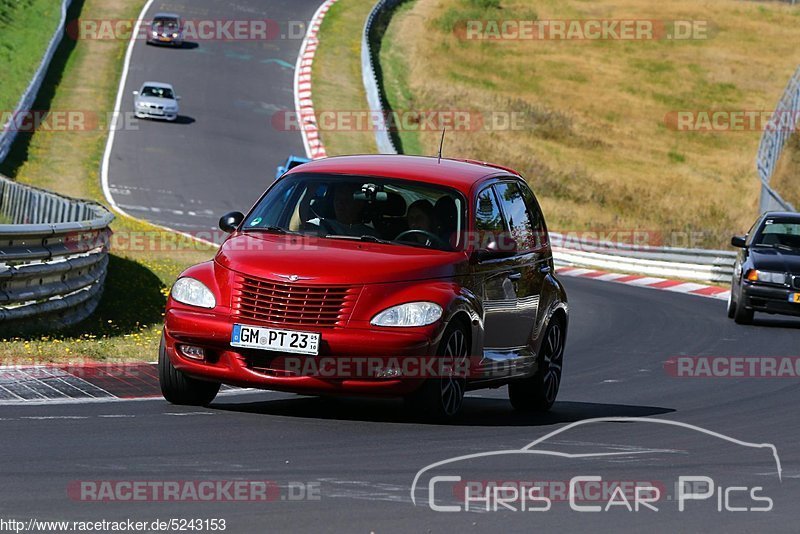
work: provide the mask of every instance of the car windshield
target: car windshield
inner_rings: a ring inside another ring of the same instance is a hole
[[[144,86],[140,92],[141,96],[148,97],[170,99],[174,99],[174,95],[172,90],[168,88],[160,87],[148,86]]]
[[[772,219],[768,218],[765,221],[759,233],[754,240],[754,246],[760,246],[800,250],[800,221],[784,219]]]
[[[242,228],[244,232],[262,231],[309,234],[336,239],[356,239],[443,250],[457,250],[462,248],[465,203],[461,194],[452,189],[416,182],[377,177],[351,176],[299,173],[282,180],[267,193],[247,217]]]
[[[154,20],[152,25],[154,29],[159,31],[164,30],[177,30],[179,26],[177,20],[168,18],[158,18]]]

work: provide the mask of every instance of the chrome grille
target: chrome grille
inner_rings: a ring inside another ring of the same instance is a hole
[[[359,287],[339,286],[312,286],[266,280],[250,277],[238,276],[234,285],[233,298],[234,317],[257,323],[306,327],[335,327],[344,326],[349,318],[359,292]]]

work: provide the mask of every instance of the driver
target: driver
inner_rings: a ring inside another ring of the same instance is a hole
[[[407,213],[407,219],[409,230],[420,230],[428,232],[432,232],[434,228],[434,223],[435,215],[433,206],[428,200],[423,199],[413,202],[409,207]]]

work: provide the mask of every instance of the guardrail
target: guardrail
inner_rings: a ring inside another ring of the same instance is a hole
[[[0,175],[0,338],[37,328],[55,329],[81,321],[94,311],[101,296],[108,263],[108,250],[111,232],[109,225],[114,218],[113,214],[100,204],[73,199],[11,181]]]
[[[559,264],[598,269],[604,269],[656,276],[671,277],[708,282],[730,282],[737,253],[732,251],[667,247],[636,246],[623,243],[582,239],[573,239],[560,233],[550,232],[550,238],[555,261]]]
[[[61,19],[52,37],[39,65],[30,82],[6,124],[0,125],[0,163],[4,160],[8,153],[21,125],[22,121],[26,120],[25,112],[29,111],[36,99],[39,90],[47,72],[50,63],[63,36],[68,9],[72,0],[62,0],[61,7]]]
[[[794,207],[786,201],[775,191],[769,185],[772,176],[786,142],[797,129],[797,123],[800,116],[800,66],[794,74],[788,83],[784,92],[769,121],[761,138],[756,158],[756,168],[762,184],[760,203],[761,214],[767,211],[780,210],[795,211]]]
[[[381,37],[375,34],[375,24],[380,17],[390,14],[403,0],[380,0],[373,7],[365,23],[362,35],[361,62],[362,77],[370,112],[372,118],[378,152],[384,154],[398,154],[397,150],[387,127],[383,93],[377,63],[376,53],[372,48],[370,43],[373,39],[377,40]]]

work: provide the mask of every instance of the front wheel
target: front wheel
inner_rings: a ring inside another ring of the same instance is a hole
[[[547,412],[555,402],[559,390],[562,372],[565,336],[565,330],[560,320],[554,319],[548,327],[545,336],[540,352],[538,370],[531,377],[515,380],[509,383],[509,397],[512,405],[516,410],[528,412]]]
[[[173,404],[195,406],[205,406],[211,403],[219,391],[221,384],[217,382],[210,382],[193,379],[175,368],[166,353],[165,341],[163,337],[159,349],[158,371],[160,385],[162,394],[167,401]]]
[[[464,328],[459,324],[451,324],[444,333],[438,352],[438,357],[444,360],[438,368],[446,367],[448,371],[447,376],[427,379],[420,389],[406,399],[408,405],[415,412],[437,420],[446,420],[454,417],[461,410],[466,389],[466,379],[464,373],[469,351],[469,343]]]

